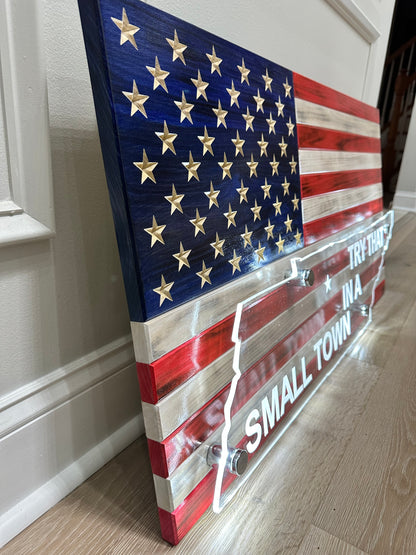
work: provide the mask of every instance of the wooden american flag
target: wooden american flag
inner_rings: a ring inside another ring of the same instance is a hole
[[[232,377],[232,330],[237,303],[270,285],[289,268],[289,257],[302,255],[326,239],[341,236],[347,229],[359,231],[363,221],[373,221],[382,210],[379,111],[136,0],[79,0],[80,9],[107,178],[128,301],[144,417],[163,537],[175,545],[211,504],[216,472],[205,463],[206,450],[223,426],[223,409]],[[235,414],[249,406],[251,397],[294,355],[293,344],[297,326],[308,322],[295,346],[299,350],[334,317],[341,292],[340,285],[319,309],[314,304],[286,326],[294,333],[267,343],[245,374],[246,385],[241,388],[234,407]],[[263,306],[277,304],[279,309],[259,314],[253,332],[284,316],[294,303],[315,293],[327,278],[343,271],[349,255],[346,247],[315,266],[315,286],[266,299]],[[374,280],[380,266],[377,258],[363,268],[362,281],[364,288]],[[264,348],[273,355],[264,361]]]

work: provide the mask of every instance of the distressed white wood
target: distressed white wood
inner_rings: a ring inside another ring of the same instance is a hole
[[[380,129],[378,124],[340,111],[329,108],[301,99],[295,98],[295,107],[297,123],[301,123],[307,125],[322,127],[329,129],[347,132],[374,138],[380,138]]]
[[[326,0],[328,4],[332,6],[368,43],[372,43],[380,37],[380,32],[373,20],[368,17],[361,8],[359,4],[353,0]]]
[[[381,168],[381,157],[379,153],[364,153],[307,149],[299,149],[299,163],[302,175],[314,173],[321,173],[337,171],[346,171],[370,169],[377,169]]]
[[[317,195],[304,199],[302,206],[304,223],[316,220],[359,205],[365,202],[376,200],[382,197],[382,185],[380,183],[358,188],[350,191],[348,190],[335,191],[324,195]]]
[[[382,197],[382,185],[380,183],[349,190],[336,191],[323,195],[316,195],[311,197],[305,198],[302,204],[303,216],[304,224],[317,219],[326,217],[336,213],[359,205],[365,202],[376,200]]]
[[[14,212],[12,216],[16,221],[12,224],[0,218],[0,246],[30,240],[47,238],[54,236],[54,220],[49,131],[45,55],[42,42],[43,38],[43,12],[41,0],[21,0],[17,2],[5,0],[0,5],[0,43],[1,67],[4,98],[5,128],[10,175],[9,194],[0,200],[11,200],[23,210]]]

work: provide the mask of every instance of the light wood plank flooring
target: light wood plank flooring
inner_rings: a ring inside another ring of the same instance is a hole
[[[178,547],[172,548],[161,540],[151,473],[144,438],[138,440],[1,550],[3,554],[139,554],[143,553],[254,554],[363,554],[416,554],[416,215],[403,215],[397,222],[386,266],[387,291],[377,306],[374,321],[357,348],[342,363],[312,400],[272,453],[226,511],[216,516],[209,510]]]

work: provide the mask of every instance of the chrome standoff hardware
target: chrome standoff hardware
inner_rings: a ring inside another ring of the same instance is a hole
[[[362,316],[364,317],[368,317],[370,313],[370,306],[365,304],[354,303],[349,307],[352,312],[358,313]]]
[[[297,286],[305,286],[309,287],[313,286],[315,279],[313,270],[309,269],[298,269],[297,276],[291,279],[290,283]],[[292,274],[287,274],[284,278],[290,278]]]
[[[228,454],[226,464],[226,469],[231,473],[237,476],[241,476],[246,471],[248,463],[248,455],[247,451],[243,449],[233,448],[228,448]],[[207,455],[207,464],[212,467],[213,466],[219,464],[221,457],[221,445],[213,445],[209,447]]]

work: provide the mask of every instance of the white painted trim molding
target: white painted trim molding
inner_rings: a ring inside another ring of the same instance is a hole
[[[405,191],[397,190],[394,197],[393,206],[394,209],[402,210],[407,211],[416,212],[416,192],[412,191]]]
[[[104,439],[100,444],[96,445],[84,455],[14,506],[0,517],[0,548],[21,532],[61,500],[130,444],[138,437],[144,433],[143,418],[141,414],[136,416],[110,436]]]
[[[3,86],[3,94],[5,121],[6,149],[9,163],[10,177],[9,190],[7,198],[0,198],[0,202],[10,200],[18,207],[8,212],[0,211],[0,247],[16,243],[49,238],[54,236],[54,219],[50,146],[45,52],[43,46],[42,17],[42,0],[3,0],[0,4],[0,82]]]
[[[344,18],[367,42],[371,44],[379,38],[381,34],[379,30],[371,19],[363,11],[356,1],[352,0],[326,0],[326,2]]]
[[[0,547],[9,541],[137,438],[145,432],[140,407],[140,400],[131,335],[119,339],[12,392],[0,397],[0,491]]]

